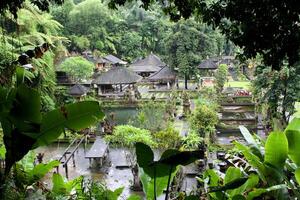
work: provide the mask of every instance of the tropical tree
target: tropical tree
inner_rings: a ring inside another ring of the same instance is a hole
[[[286,126],[289,121],[290,117],[295,113],[295,102],[299,101],[300,97],[300,67],[297,63],[293,66],[285,66],[279,71],[272,71],[271,67],[257,66],[255,73],[255,78],[253,82],[254,95],[263,112],[266,123],[270,125],[273,118],[278,119],[283,122],[282,126]]]
[[[167,51],[170,52],[168,56],[168,61],[170,66],[177,68],[180,74],[182,74],[185,80],[185,89],[187,89],[187,82],[191,77],[197,73],[196,65],[200,63],[200,55],[196,53],[199,52],[198,49],[200,31],[193,27],[187,25],[188,22],[183,21],[174,27],[174,32],[166,39]]]
[[[254,58],[258,53],[262,55],[265,66],[270,66],[274,69],[279,69],[284,65],[282,60],[288,60],[288,66],[292,66],[300,60],[298,53],[300,45],[300,37],[298,25],[300,21],[299,17],[300,11],[300,2],[284,0],[285,1],[255,0],[250,1],[238,0],[227,0],[209,1],[203,0],[199,1],[189,0],[171,0],[166,4],[160,4],[162,10],[170,16],[172,20],[179,21],[182,17],[186,19],[194,15],[200,20],[219,28],[234,44],[243,47],[243,55],[248,58]],[[117,10],[117,5],[123,5],[128,1],[110,0],[109,6]],[[142,0],[142,7],[148,9],[155,2],[161,2],[158,0],[154,1]]]
[[[64,71],[71,75],[75,80],[80,81],[81,81],[88,78],[92,75],[94,67],[94,64],[90,62],[84,58],[79,56],[75,57],[72,57],[68,58],[61,63],[60,68]]]

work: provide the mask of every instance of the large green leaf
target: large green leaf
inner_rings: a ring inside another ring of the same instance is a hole
[[[267,188],[262,188],[254,189],[253,191],[249,192],[248,197],[247,195],[247,200],[251,200],[257,197],[259,197],[263,194],[269,192],[282,189],[285,189],[287,186],[283,184],[279,185],[277,185]]]
[[[218,186],[219,184],[220,178],[218,174],[213,170],[211,169],[209,169],[204,172],[204,177],[208,177],[209,178],[208,185],[211,186]]]
[[[57,194],[57,195],[60,194],[66,194],[66,186],[62,176],[60,174],[54,173],[52,177],[52,182],[53,186],[52,189],[52,193]]]
[[[240,125],[239,127],[240,131],[242,134],[244,138],[247,142],[247,143],[256,147],[257,149],[258,147],[258,145],[254,138],[247,128],[244,126]]]
[[[119,197],[122,193],[124,189],[124,187],[120,187],[122,188],[117,188],[117,189],[113,191],[109,190],[107,192],[107,200],[118,200]]]
[[[135,146],[136,148],[136,152],[137,162],[139,166],[140,167],[144,169],[144,170],[148,175],[152,175],[153,174],[153,170],[150,166],[149,168],[149,164],[153,162],[154,156],[154,154],[150,147],[148,145],[141,143],[137,142]]]
[[[143,169],[139,169],[140,177],[143,186],[143,190],[146,195],[147,200],[153,200],[154,198],[154,178],[149,176],[148,174],[144,173]],[[157,197],[161,195],[163,193],[164,189],[166,189],[168,181],[168,174],[167,172],[165,176],[162,176],[156,177],[156,193]],[[171,183],[176,173],[179,168],[178,167],[173,170],[172,169],[171,179]],[[158,168],[159,172],[161,170],[168,172],[169,172],[169,166],[162,166],[165,168]]]
[[[268,137],[265,146],[265,162],[270,164],[278,168],[278,169],[282,169],[284,165],[287,158],[288,152],[288,141],[286,137],[286,135],[281,132],[272,132]]]
[[[295,172],[295,177],[299,185],[300,185],[300,168],[298,168]]]
[[[72,104],[67,105],[55,110],[51,111],[45,115],[43,117],[41,126],[41,130],[40,134],[36,137],[37,141],[35,145],[36,146],[46,145],[54,141],[62,132],[65,127],[69,128],[73,130],[78,130],[89,127],[99,120],[103,119],[104,114],[101,110],[99,103],[95,101],[85,101],[83,102],[79,102]]]
[[[235,179],[234,180],[229,182],[222,186],[211,187],[209,192],[225,191],[234,189],[238,188],[244,184],[245,184],[248,179],[249,178],[243,177]]]
[[[248,179],[244,184],[237,188],[228,192],[231,195],[229,196],[233,196],[233,197],[240,194],[244,193],[246,191],[250,190],[256,186],[258,185],[259,181],[259,177],[255,174],[251,174]]]
[[[208,190],[208,188],[219,186],[220,178],[218,174],[213,169],[209,169],[204,172],[205,184],[204,186],[206,191]],[[221,192],[216,192],[208,194],[214,199],[218,199],[218,197],[223,195]]]
[[[60,162],[56,160],[55,160],[45,164],[42,163],[37,165],[30,171],[29,170],[28,176],[29,180],[29,184],[31,184],[39,180],[44,177],[47,173],[56,167],[60,165]]]
[[[226,184],[238,178],[241,178],[242,177],[242,173],[240,169],[238,168],[233,167],[229,167],[226,172],[224,180],[225,185]]]
[[[17,92],[15,98],[12,110],[11,109],[10,115],[17,121],[25,122],[24,121],[40,124],[42,118],[41,113],[41,102],[40,95],[38,91],[23,85],[22,85],[17,88]]]
[[[54,173],[52,177],[52,182],[53,186],[52,187],[52,191],[50,191],[56,195],[66,195],[68,196],[71,192],[71,191],[76,189],[76,187],[82,183],[83,177],[84,176],[80,176],[72,180],[65,182],[63,177],[60,174]]]
[[[255,169],[256,169],[258,174],[262,180],[263,181],[266,183],[267,181],[265,176],[266,172],[266,170],[265,165],[261,162],[259,157],[255,155],[251,152],[250,148],[238,142],[234,142],[236,148],[241,151],[248,163]]]
[[[138,195],[134,194],[132,195],[131,195],[126,199],[129,200],[142,200],[142,197]]]
[[[289,124],[285,130],[285,133],[288,140],[288,152],[289,158],[299,166],[300,166],[300,127],[300,118],[294,118]]]
[[[70,104],[64,107],[61,107],[61,110],[64,114],[65,119],[66,118],[65,126],[73,130],[80,130],[84,128],[86,128],[92,125],[105,117],[104,113],[101,110],[101,108],[98,101],[83,101],[83,102],[73,103],[75,104]],[[65,111],[62,110],[65,108]]]
[[[204,154],[203,155],[203,151],[187,151],[179,152],[172,151],[174,152],[170,155],[167,155],[163,156],[160,160],[155,162],[155,163],[159,164],[165,164],[171,166],[175,166],[182,165],[184,166],[194,162],[198,159],[203,158]]]
[[[162,194],[163,190],[167,187],[168,179],[171,170],[171,182],[178,169],[176,166],[168,165],[163,163],[157,162],[153,162],[154,156],[153,152],[150,147],[142,143],[136,143],[136,149],[137,161],[139,165],[139,173],[140,177],[143,187],[144,192],[146,195],[147,199],[154,199],[154,177],[156,177],[156,195],[158,196]],[[173,155],[180,152],[177,150],[169,149],[164,152],[159,160],[163,160],[164,158],[168,158]]]

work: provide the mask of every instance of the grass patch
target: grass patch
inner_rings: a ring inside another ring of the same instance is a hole
[[[251,85],[252,84],[248,81],[229,81],[225,83],[225,87],[242,87],[244,89],[249,89]]]

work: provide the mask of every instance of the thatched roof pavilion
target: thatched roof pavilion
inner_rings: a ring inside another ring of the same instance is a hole
[[[151,52],[146,58],[139,60],[133,63],[129,66],[129,69],[139,74],[144,76],[148,76],[152,73],[154,73],[158,71],[167,64],[163,63],[160,58]]]
[[[86,95],[89,90],[89,89],[84,86],[80,84],[75,84],[75,85],[69,88],[68,92],[70,95],[78,97]]]
[[[198,67],[200,70],[216,70],[218,67],[217,63],[212,59],[207,59],[203,61],[202,61]]]
[[[99,75],[94,79],[92,83],[94,84],[101,85],[105,85],[124,84],[132,84],[138,82],[142,79],[142,77],[132,72],[124,67],[114,67],[110,69],[110,70]]]
[[[155,82],[163,82],[165,83],[170,82],[174,82],[176,79],[176,72],[174,70],[167,66],[164,66],[162,69],[157,72],[151,75],[148,79],[149,80]]]
[[[114,90],[113,85],[119,85],[120,87],[120,92],[122,92],[122,85],[127,84],[125,85],[134,84],[142,80],[142,77],[138,75],[124,67],[113,67],[108,71],[98,75],[93,81],[92,84],[96,84],[102,92],[102,93],[115,91]]]

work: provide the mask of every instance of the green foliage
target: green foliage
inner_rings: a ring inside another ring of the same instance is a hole
[[[137,128],[130,125],[121,125],[115,127],[112,135],[107,135],[105,136],[105,140],[114,145],[117,145],[127,147],[133,147],[136,142],[142,142],[150,146],[154,147],[158,146],[157,145],[152,136],[150,131],[143,129]]]
[[[161,149],[167,149],[174,148],[178,147],[180,142],[181,138],[178,131],[174,129],[174,127],[170,125],[168,125],[167,128],[154,134],[154,139],[157,144],[157,147]]]
[[[209,195],[214,199],[245,199],[249,200],[255,197],[261,197],[262,194],[268,192],[275,190],[279,190],[287,187],[283,184],[281,185],[277,185],[267,188],[256,188],[259,184],[259,179],[257,175],[252,173],[248,177],[244,177],[243,172],[238,168],[233,167],[229,167],[226,172],[222,185],[220,185],[220,180],[222,180],[221,176],[218,175],[215,171],[210,169],[205,171],[204,176],[205,184],[205,188],[209,188]]]
[[[228,66],[225,64],[220,64],[215,75],[216,83],[216,89],[218,92],[222,92],[222,91],[227,80],[228,72]]]
[[[132,195],[131,195],[126,199],[129,200],[142,200],[142,197],[134,194]]]
[[[48,198],[57,199],[66,199],[70,197],[70,196],[75,199],[89,199],[118,200],[118,199],[123,191],[124,188],[119,188],[113,191],[106,188],[106,186],[99,182],[94,181],[90,180],[85,180],[83,176],[81,176],[69,181],[65,181],[63,177],[59,174],[54,173],[52,177],[52,180],[53,186],[48,197]]]
[[[297,64],[289,67],[284,65],[280,71],[272,71],[271,67],[257,66],[255,73],[255,78],[253,82],[253,93],[259,105],[266,107],[266,111],[262,112],[266,125],[271,125],[272,119],[278,119],[285,127],[289,121],[290,117],[296,112],[295,107],[295,102],[297,102],[300,96],[300,65]]]
[[[287,160],[288,150],[288,142],[286,137],[284,133],[280,132],[272,132],[268,137],[265,146],[265,153],[264,162],[268,163],[280,169],[281,168],[283,168],[286,158]]]
[[[11,166],[18,161],[31,150],[41,145],[49,144],[53,141],[62,133],[64,128],[67,127],[76,130],[88,127],[104,117],[104,114],[102,113],[98,102],[80,102],[64,106],[59,109],[54,110],[42,115],[40,110],[41,104],[39,92],[24,85],[21,85],[16,88],[8,89],[1,88],[1,102],[0,109],[1,123],[4,134],[4,140],[6,151],[6,174],[10,171]]]
[[[76,51],[83,52],[85,50],[89,49],[90,45],[90,42],[88,38],[84,36],[78,36],[74,35],[72,36],[71,34],[70,38],[72,43],[70,43],[74,46],[70,47],[74,50],[78,50]]]
[[[237,45],[243,48],[243,53],[246,58],[254,58],[258,53],[262,55],[264,62],[267,66],[271,66],[275,69],[279,69],[285,64],[281,61],[287,60],[291,66],[299,61],[298,51],[300,46],[299,39],[299,31],[295,25],[300,22],[298,16],[300,11],[297,4],[289,1],[271,2],[267,0],[261,1],[237,1],[233,0],[207,1],[186,1],[183,3],[177,0],[171,0],[168,5],[160,4],[162,10],[169,15],[172,20],[177,21],[182,17],[186,19],[194,16],[198,19],[221,30],[225,35]],[[110,0],[109,6],[117,9],[116,5],[124,5],[127,1]],[[142,0],[142,6],[147,9],[158,0],[154,1]],[[253,31],[253,27],[261,31],[257,32]],[[276,27],[282,27],[280,30]],[[282,9],[283,5],[286,9]],[[249,21],[250,17],[253,20]]]
[[[200,137],[200,135],[194,131],[191,131],[187,136],[182,138],[182,142],[184,144],[182,145],[185,150],[194,150],[198,149],[201,144],[203,144],[204,141],[202,137]]]
[[[251,168],[247,167],[240,168],[244,174],[248,174],[249,178],[254,175],[251,169],[255,169],[256,178],[252,180],[256,182],[256,185],[265,185],[269,187],[265,188],[255,188],[254,185],[247,187],[247,199],[252,199],[256,197],[269,196],[279,199],[285,198],[286,187],[290,187],[294,188],[290,194],[290,196],[298,197],[299,195],[298,185],[295,183],[299,181],[298,151],[297,153],[296,151],[298,147],[296,147],[299,142],[297,138],[300,132],[299,119],[296,118],[288,125],[284,132],[272,132],[268,137],[265,143],[252,136],[246,128],[240,127],[244,137],[249,144],[249,147],[235,141],[235,147],[242,155],[241,160],[244,166],[251,166]],[[237,169],[229,168],[225,174],[237,174]],[[288,177],[294,173],[295,177],[291,182]],[[289,156],[294,163],[290,163],[287,159]],[[272,193],[269,192],[274,190],[279,190]],[[234,194],[239,194],[242,192],[236,193]]]
[[[68,58],[61,63],[60,68],[64,71],[71,75],[74,79],[80,81],[88,78],[92,75],[94,67],[93,63],[92,63],[88,61],[82,57],[78,56],[79,57],[72,57]]]
[[[299,143],[300,139],[300,118],[294,118],[289,124],[286,129],[285,132],[288,142],[288,154],[291,160],[294,162],[299,166],[300,166],[300,147]]]
[[[178,69],[179,73],[185,80],[185,87],[187,90],[187,79],[195,78],[198,73],[197,67],[202,59],[206,59],[208,56],[219,55],[223,49],[223,48],[217,45],[223,45],[218,43],[224,38],[216,31],[212,31],[210,27],[203,25],[197,24],[194,20],[190,19],[188,20],[181,20],[174,25],[172,32],[166,40],[166,49],[169,54],[167,54],[169,65],[173,67]]]
[[[192,112],[190,117],[189,118],[189,123],[192,130],[200,134],[201,137],[205,137],[205,134],[209,134],[214,132],[215,128],[216,123],[217,125],[218,119],[216,111],[209,107],[205,105],[201,105],[197,107],[196,108],[193,112]]]
[[[46,164],[44,164],[42,163],[35,166],[34,166],[32,170],[28,171],[27,172],[28,176],[27,181],[28,181],[28,185],[30,185],[38,181],[42,178],[50,171],[56,167],[60,165],[60,162],[55,160],[50,162]]]
[[[0,150],[0,159],[5,159],[6,150],[4,145],[2,144],[1,143]]]
[[[203,156],[202,152],[197,151],[187,152],[189,151],[180,152],[177,150],[172,149],[166,150],[158,161],[153,161],[154,157],[153,152],[150,147],[142,143],[136,143],[136,150],[137,162],[139,166],[139,171],[145,194],[147,199],[155,199],[162,194],[164,188],[167,188],[166,195],[166,200],[169,192],[169,187],[178,169],[178,165],[187,165],[193,162]]]
[[[53,185],[51,193],[53,194],[51,195],[55,194],[55,196],[59,196],[61,197],[65,196],[69,196],[72,191],[73,190],[77,187],[76,186],[80,185],[82,181],[83,177],[81,176],[70,181],[65,182],[63,178],[60,174],[54,173],[52,177],[52,181]]]

